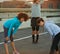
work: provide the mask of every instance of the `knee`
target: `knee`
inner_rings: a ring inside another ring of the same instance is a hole
[[[32,34],[35,35],[36,33],[36,31],[32,31]]]
[[[10,41],[13,42],[13,37],[10,37]]]
[[[9,39],[7,36],[4,40],[4,43],[7,43]]]
[[[39,31],[36,31],[36,34],[39,35]]]
[[[4,40],[4,43],[8,43],[8,40]]]

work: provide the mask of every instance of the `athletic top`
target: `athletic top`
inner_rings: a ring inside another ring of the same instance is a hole
[[[60,32],[60,27],[53,23],[54,22],[46,21],[44,25],[44,28],[48,30],[47,31],[51,34],[49,35],[53,35],[51,36],[54,37]]]
[[[42,0],[39,4],[33,3],[31,9],[31,17],[41,17],[41,5],[43,1]]]
[[[40,4],[33,4],[31,9],[32,11],[32,12],[31,15],[32,13],[31,17],[40,17],[41,13],[41,9]]]
[[[21,26],[21,24],[20,20],[16,17],[13,18],[8,20],[3,24],[4,27],[9,29],[8,32],[8,36],[9,38],[12,30],[13,28],[13,34],[15,34],[19,26],[20,24]]]

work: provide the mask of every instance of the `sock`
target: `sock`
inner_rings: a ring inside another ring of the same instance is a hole
[[[34,44],[35,37],[36,36],[32,35],[33,42]]]
[[[38,42],[39,36],[38,34],[36,37],[36,42]]]

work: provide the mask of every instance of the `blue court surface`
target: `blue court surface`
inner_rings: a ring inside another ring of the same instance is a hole
[[[43,29],[45,28],[40,28],[40,32],[39,41],[37,44],[33,44],[32,41],[32,40],[31,36],[32,38],[31,34],[32,30],[31,32],[31,28],[24,28],[26,29],[21,29],[17,31],[17,32],[14,36],[15,45],[18,51],[22,54],[49,54],[49,51],[51,46],[52,40],[50,34],[49,36],[49,32],[48,34],[46,30]],[[5,50],[3,44],[4,35],[2,31],[0,34],[0,54],[5,54]],[[12,54],[12,49],[9,41],[8,45],[10,54]],[[60,25],[60,24],[59,23],[59,25]],[[60,47],[59,46],[59,48],[60,48]]]

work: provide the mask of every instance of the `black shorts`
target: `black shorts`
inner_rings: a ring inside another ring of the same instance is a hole
[[[51,52],[54,52],[55,50],[58,51],[58,46],[60,39],[60,33],[59,33],[54,37],[51,48]]]
[[[36,31],[34,30],[39,31],[39,26],[37,24],[37,19],[41,18],[39,17],[32,17],[31,22],[32,30],[34,31]]]
[[[4,31],[4,38],[5,36],[4,41],[6,44],[7,42],[7,40],[5,38],[8,37],[8,31],[9,29],[4,27],[3,25]],[[11,30],[11,33],[9,39],[10,37],[11,43],[13,40],[13,34],[12,36],[13,30]]]
[[[4,37],[8,37],[8,31],[9,29],[4,27],[3,25],[4,31]],[[13,31],[12,29],[10,36],[12,36]]]

